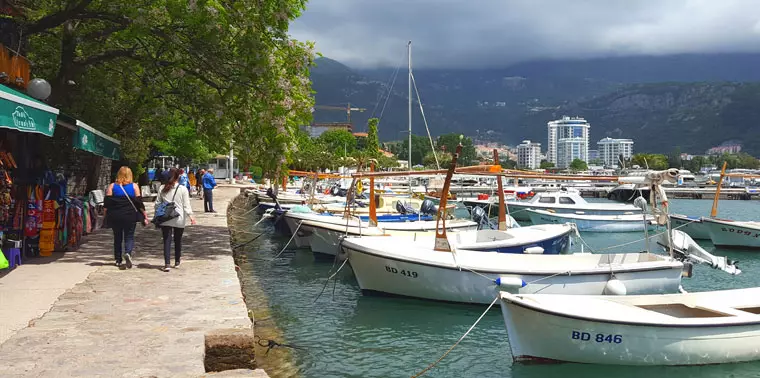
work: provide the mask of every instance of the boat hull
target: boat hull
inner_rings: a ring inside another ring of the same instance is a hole
[[[300,220],[292,217],[285,216],[283,217],[289,231],[293,238],[293,242],[297,248],[309,248],[311,243],[310,242],[313,232],[314,231],[306,227],[299,227],[300,223]]]
[[[607,233],[618,232],[641,232],[647,229],[652,230],[656,229],[656,225],[649,223],[645,225],[643,219],[633,221],[629,220],[602,220],[574,219],[566,217],[558,217],[548,214],[525,211],[528,213],[530,220],[533,224],[564,224],[569,222],[575,224],[579,231],[590,232],[603,232]]]
[[[760,359],[760,328],[756,325],[724,327],[683,327],[625,324],[584,320],[522,307],[518,304],[501,299],[500,303],[504,321],[508,331],[509,343],[515,362],[567,362],[621,365],[701,365],[750,361]]]
[[[611,209],[589,208],[566,208],[547,206],[538,206],[538,204],[526,204],[509,203],[509,214],[515,219],[521,221],[531,221],[528,209],[551,210],[557,213],[564,214],[576,214],[581,213],[589,215],[620,215],[640,213],[640,208],[638,211],[629,209]]]
[[[753,227],[742,223],[704,218],[703,223],[708,231],[712,243],[716,246],[722,247],[743,248],[760,249],[760,227],[757,226]]]
[[[706,240],[710,240],[710,236],[709,231],[700,218],[695,218],[677,215],[672,215],[670,216],[672,228],[677,229],[686,233],[693,239]]]
[[[610,279],[610,271],[587,273],[573,271],[571,275],[563,274],[565,269],[556,271],[554,276],[548,273],[532,274],[519,271],[477,274],[464,269],[437,266],[383,256],[349,247],[345,243],[341,246],[347,254],[356,278],[363,293],[369,294],[378,293],[440,301],[479,304],[487,304],[493,301],[498,291],[494,281],[483,277],[503,277],[518,278],[529,284],[523,287],[501,288],[510,292],[524,294],[533,293],[589,295],[603,295]],[[682,267],[678,264],[658,269],[629,271],[619,270],[614,272],[615,278],[624,284],[628,294],[643,294],[676,292],[680,284]]]

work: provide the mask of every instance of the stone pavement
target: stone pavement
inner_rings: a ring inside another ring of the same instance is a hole
[[[192,200],[198,224],[185,230],[182,266],[167,273],[159,270],[163,265],[160,230],[138,227],[135,252],[135,267],[123,271],[113,265],[112,236],[110,230],[103,230],[87,237],[79,251],[55,255],[51,258],[34,261],[0,277],[0,320],[4,328],[0,344],[0,377],[185,377],[218,376],[204,372],[204,338],[208,331],[223,329],[249,330],[252,326],[243,298],[232,255],[224,210],[228,202],[238,194],[238,188],[221,188],[214,193],[218,214],[203,214],[201,200]],[[221,376],[267,376],[263,371],[239,370],[217,374]],[[56,297],[55,304],[49,299]]]

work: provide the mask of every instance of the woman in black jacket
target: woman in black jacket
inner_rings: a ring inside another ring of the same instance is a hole
[[[134,245],[134,238],[136,223],[148,224],[146,211],[142,201],[139,187],[133,181],[132,170],[128,167],[124,166],[119,169],[115,182],[109,185],[105,199],[106,218],[108,225],[112,228],[114,236],[114,255],[116,267],[120,267],[122,262],[122,241],[123,243],[123,255],[127,268],[132,268],[132,253]]]

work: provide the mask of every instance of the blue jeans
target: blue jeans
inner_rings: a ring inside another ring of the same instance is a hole
[[[134,247],[134,239],[136,224],[133,220],[132,222],[112,224],[112,228],[114,236],[114,257],[116,262],[121,263],[122,261],[122,242],[123,244],[123,252],[131,255]]]
[[[213,189],[205,189],[204,187],[204,208],[205,212],[210,212],[214,211],[213,206]]]

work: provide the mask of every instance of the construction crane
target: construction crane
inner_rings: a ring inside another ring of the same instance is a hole
[[[334,110],[342,110],[346,111],[347,115],[347,123],[351,123],[351,112],[354,111],[363,112],[367,110],[365,108],[361,108],[351,107],[349,102],[345,107],[341,106],[316,105],[315,104],[315,109]]]

